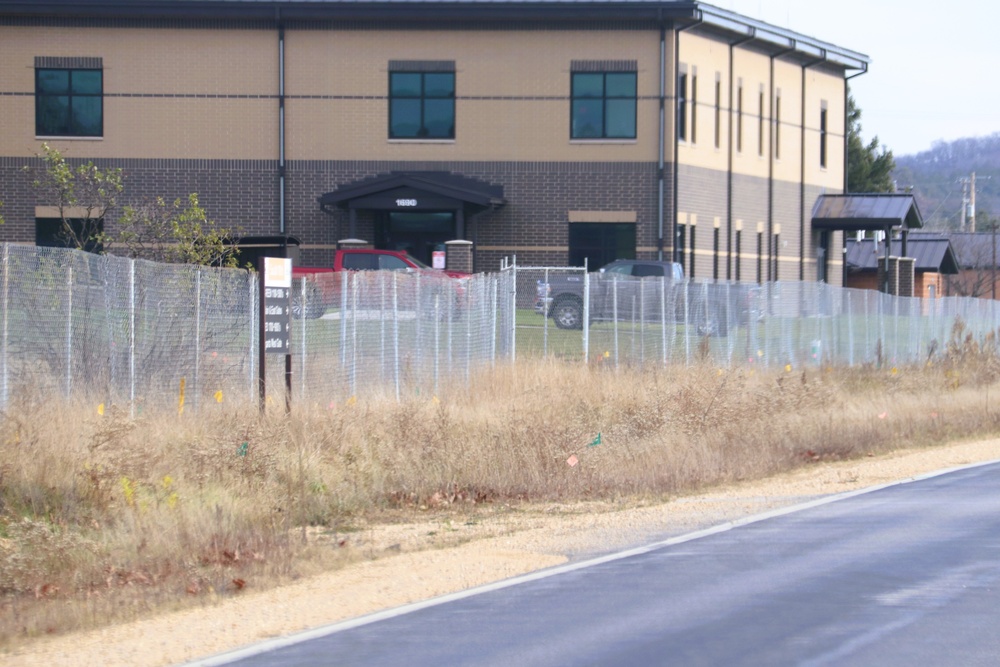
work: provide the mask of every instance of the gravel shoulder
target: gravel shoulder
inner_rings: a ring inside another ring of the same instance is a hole
[[[768,479],[738,483],[661,503],[591,503],[504,508],[465,517],[454,511],[417,522],[369,528],[349,535],[346,548],[357,550],[358,561],[339,570],[299,580],[293,584],[266,591],[249,591],[195,608],[89,632],[39,640],[0,657],[7,667],[97,665],[131,667],[173,665],[244,646],[255,642],[474,587],[567,562],[659,540],[828,495],[907,479],[921,474],[957,466],[1000,459],[1000,438],[915,450],[901,450],[888,455],[844,462],[822,463]]]

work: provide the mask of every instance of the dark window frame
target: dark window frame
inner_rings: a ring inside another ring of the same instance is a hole
[[[743,88],[742,84],[739,84],[737,90],[737,106],[736,151],[738,153],[742,153],[743,145]]]
[[[780,233],[773,233],[773,266],[772,279],[776,281],[780,280],[779,270],[780,266],[779,262],[780,258]]]
[[[720,233],[720,229],[718,225],[718,221],[717,220],[713,230],[713,280],[718,281],[719,277]]]
[[[765,94],[763,89],[760,90],[758,101],[759,112],[758,121],[758,156],[763,157],[764,153],[765,125]]]
[[[736,250],[735,255],[735,269],[734,278],[737,283],[741,280],[741,269],[742,247],[742,229],[737,229],[735,232],[735,246]]]
[[[456,139],[456,127],[457,111],[455,102],[456,96],[457,77],[455,71],[428,71],[420,69],[395,69],[389,71],[388,118],[388,138],[394,140],[438,140],[447,141]],[[404,100],[419,100],[420,106],[420,123],[416,135],[394,135],[393,108],[394,100]],[[431,135],[426,124],[426,110],[428,101],[451,100],[451,118],[452,122],[449,133],[445,136],[439,135]],[[394,95],[393,90],[393,77],[398,75],[416,75],[420,77],[420,95]],[[426,79],[428,75],[433,76],[450,75],[452,78],[450,95],[428,95],[426,88]]]
[[[774,113],[774,155],[775,159],[781,159],[781,152],[780,148],[781,142],[781,93],[779,89],[776,93],[774,104],[775,104]]]
[[[104,247],[100,240],[104,230],[104,219],[91,219],[69,218],[65,222],[60,218],[35,217],[35,246],[41,247],[78,249],[74,237],[87,236],[82,250],[98,254],[103,253]],[[72,229],[72,235],[66,231],[66,224]]]
[[[103,67],[83,67],[35,66],[35,137],[61,137],[104,138],[104,90]],[[73,107],[74,99],[79,101],[97,99],[100,119],[98,131],[94,132],[74,130],[74,119]],[[62,128],[43,127],[43,109],[45,105],[41,103],[44,98],[67,97],[66,118]],[[40,77],[48,72],[65,72],[67,77],[67,88],[65,92],[44,92]],[[99,92],[73,92],[74,75],[98,73],[100,79]]]
[[[591,140],[635,140],[637,135],[638,82],[637,71],[610,70],[600,71],[571,71],[570,117],[570,139],[586,141]],[[576,134],[575,111],[576,103],[582,100],[601,100],[602,109],[601,128],[599,136],[589,136]],[[632,135],[608,135],[609,102],[622,101],[632,101]],[[633,95],[607,95],[607,76],[631,76],[633,80]],[[601,97],[577,94],[577,77],[602,75],[602,92]]]
[[[717,150],[721,147],[721,79],[717,76],[715,83],[715,101],[714,118],[715,122],[714,145]]]
[[[686,263],[687,223],[678,223],[676,226],[675,236],[674,261],[683,267]]]
[[[688,258],[689,264],[688,277],[691,281],[695,278],[696,266],[696,233],[697,225],[693,224],[688,224],[688,239],[689,247]]]
[[[687,97],[688,75],[685,71],[678,74],[676,99],[677,101],[677,136],[680,141],[687,141]]]
[[[690,131],[691,141],[692,145],[697,143],[697,123],[698,97],[697,93],[698,89],[698,77],[696,71],[692,73],[691,86],[691,126]]]
[[[827,147],[828,131],[827,124],[828,120],[827,113],[827,109],[824,105],[820,111],[820,121],[819,136],[820,140],[819,153],[820,168],[827,168]]]
[[[763,237],[764,235],[762,231],[757,231],[756,272],[756,281],[759,285],[763,283],[763,276],[762,272],[763,266]]]
[[[568,246],[568,258],[570,266],[583,266],[583,257],[588,258],[588,265],[592,270],[616,260],[636,260],[637,234],[636,225],[632,223],[606,222],[591,222],[583,223],[573,222],[568,224],[567,236]]]

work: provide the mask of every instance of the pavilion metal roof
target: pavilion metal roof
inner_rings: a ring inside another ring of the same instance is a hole
[[[911,234],[908,238],[906,256],[914,258],[914,268],[916,272],[931,272],[952,275],[959,273],[959,264],[947,235]],[[877,242],[872,238],[857,240],[846,240],[845,262],[849,271],[877,271],[878,261],[885,253],[885,242]],[[901,241],[894,240],[891,247],[898,253],[901,249]]]
[[[820,230],[869,231],[899,228],[916,229],[924,225],[913,194],[893,194],[863,194],[823,195],[818,198],[812,213],[812,227]]]
[[[986,232],[945,232],[942,234],[949,239],[957,260],[958,266],[963,269],[977,269],[992,268],[1000,258],[1000,239],[997,234]],[[917,235],[911,235],[911,240]]]

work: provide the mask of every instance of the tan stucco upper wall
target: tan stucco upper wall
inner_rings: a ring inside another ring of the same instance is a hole
[[[805,132],[803,132],[803,69],[798,63],[775,58],[772,85],[770,56],[740,47],[734,48],[732,80],[730,79],[729,46],[725,41],[690,33],[681,33],[679,66],[687,70],[691,87],[697,74],[698,130],[694,140],[680,142],[680,159],[683,164],[712,169],[726,170],[732,149],[733,169],[735,173],[766,178],[771,171],[777,180],[796,181],[800,180],[804,158],[807,183],[841,189],[843,178],[843,101],[844,81],[842,76],[808,68],[805,75]],[[828,111],[828,157],[826,170],[819,167],[819,129],[820,107],[825,101]],[[715,81],[720,80],[719,148],[715,146]],[[739,123],[738,92],[742,86],[742,150],[735,149]],[[780,132],[774,137],[775,100],[780,91]],[[763,155],[761,151],[760,96],[763,90]],[[772,140],[780,141],[780,153],[772,162],[769,157],[773,149]],[[689,104],[689,122],[693,112]]]
[[[806,143],[805,147],[806,161],[806,182],[816,183],[840,192],[843,188],[844,172],[844,139],[845,133],[844,80],[818,70],[807,70],[805,102],[806,108]],[[824,106],[827,110],[827,165],[824,169],[820,165],[820,138],[821,110]]]
[[[264,30],[112,28],[0,27],[0,90],[21,94],[4,100],[4,113],[0,115],[0,154],[15,156],[36,154],[40,142],[34,138],[34,60],[36,56],[102,57],[104,77],[104,137],[99,140],[61,140],[54,142],[65,147],[69,154],[84,154],[90,157],[275,159],[277,155],[277,32]]]
[[[687,33],[680,34],[679,72],[682,67],[689,76],[689,95],[698,102],[696,112],[689,104],[689,123],[696,113],[697,127],[693,140],[689,133],[688,140],[679,144],[679,156],[682,163],[710,169],[724,170],[728,168],[730,90],[728,75],[729,65],[729,47],[725,42]],[[721,108],[719,116],[719,149],[715,145],[716,124],[715,119],[715,85],[718,76],[719,83],[719,103]],[[694,76],[697,75],[697,92],[694,91]],[[671,115],[669,124],[673,126],[675,117]]]
[[[655,31],[578,32],[574,31],[398,31],[377,35],[369,32],[289,31],[286,35],[288,134],[287,157],[293,159],[384,159],[567,161],[655,161],[658,124],[659,38]],[[454,60],[456,69],[456,136],[454,142],[389,141],[388,136],[388,64],[390,60]],[[638,60],[637,140],[624,142],[570,141],[570,64],[572,60]]]
[[[655,161],[658,141],[659,41],[658,31],[356,31],[290,30],[286,33],[287,159],[590,161]],[[211,29],[0,27],[0,90],[19,94],[5,97],[0,122],[0,155],[32,155],[39,151],[34,132],[34,57],[39,56],[95,56],[103,58],[105,91],[105,134],[101,140],[63,141],[70,153],[97,157],[275,159],[278,154],[278,77],[277,34],[275,30]],[[388,140],[388,61],[393,60],[453,60],[456,64],[456,139],[448,142],[396,142]],[[570,141],[570,62],[574,60],[634,60],[638,61],[637,139],[633,141]],[[698,141],[681,147],[682,163],[726,170],[729,157],[729,44],[684,32],[680,37],[681,62],[698,75]],[[814,68],[806,75],[806,181],[835,189],[842,185],[843,78]],[[762,84],[769,104],[770,58],[737,47],[733,72],[744,88],[743,151],[734,153],[735,172],[766,177],[770,160],[757,154],[757,96]],[[773,165],[775,178],[798,181],[801,168],[801,67],[781,60],[775,62],[775,88],[782,91],[782,158]],[[819,107],[828,104],[828,168],[819,169]],[[714,148],[715,75],[721,78],[721,147]],[[673,159],[673,113],[667,113],[666,159]],[[674,59],[673,33],[667,33],[666,59]],[[667,75],[668,96],[674,96],[675,77]]]

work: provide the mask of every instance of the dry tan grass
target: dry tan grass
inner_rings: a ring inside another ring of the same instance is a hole
[[[651,371],[612,371],[550,361],[503,366],[439,397],[401,402],[372,396],[330,409],[266,415],[224,408],[179,416],[148,415],[135,419],[113,409],[99,416],[92,406],[47,404],[25,397],[0,420],[0,639],[1,643],[120,620],[238,592],[251,579],[258,589],[344,562],[349,550],[337,550],[338,537],[372,521],[404,521],[424,509],[492,507],[496,504],[665,497],[735,480],[756,478],[823,460],[859,457],[906,445],[930,445],[950,439],[995,432],[999,415],[991,398],[1000,369],[993,336],[978,344],[959,329],[933,364],[916,368],[796,369],[789,371],[720,370],[709,366]]]

